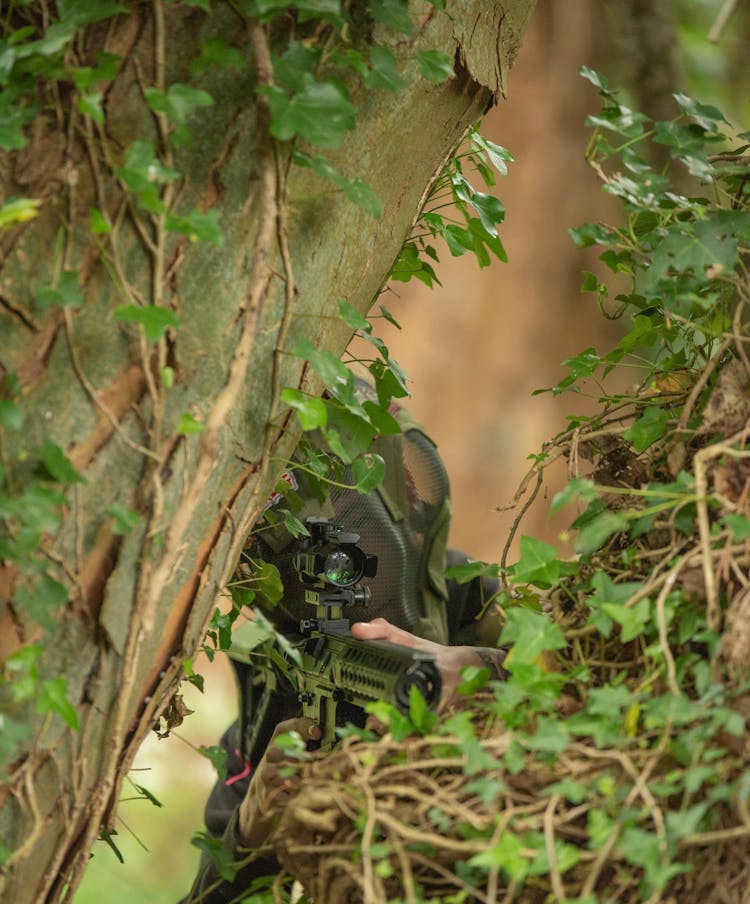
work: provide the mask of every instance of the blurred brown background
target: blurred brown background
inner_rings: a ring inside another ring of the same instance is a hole
[[[615,214],[583,158],[589,135],[584,118],[599,109],[597,91],[577,74],[582,63],[606,73],[612,85],[629,86],[635,107],[657,113],[673,91],[685,88],[704,101],[726,104],[747,129],[750,124],[747,87],[747,5],[733,17],[716,45],[706,40],[723,0],[540,0],[510,80],[509,97],[487,116],[482,134],[512,151],[517,160],[495,188],[508,210],[501,234],[510,262],[479,270],[473,257],[451,258],[446,250],[437,272],[443,287],[430,290],[417,282],[396,285],[381,299],[403,327],[400,333],[378,320],[375,329],[411,378],[412,411],[437,441],[451,477],[454,512],[452,543],[479,559],[497,561],[516,513],[496,511],[511,499],[529,464],[527,456],[540,450],[542,442],[564,427],[567,412],[581,411],[587,400],[574,396],[531,395],[534,389],[554,385],[568,372],[559,362],[591,345],[605,351],[617,339],[617,324],[602,320],[592,297],[579,293],[582,269],[599,270],[594,256],[577,250],[566,232],[569,227]],[[75,904],[175,903],[188,888],[199,856],[188,840],[202,825],[202,808],[214,778],[212,766],[189,745],[214,744],[235,712],[234,689],[226,662],[195,664],[206,677],[205,696],[186,685],[185,702],[196,712],[172,738],[146,742],[131,777],[166,804],[158,809],[145,800],[126,800],[121,804],[118,846],[125,858],[125,866],[100,842]],[[543,493],[523,523],[522,531],[557,544],[560,526],[546,517],[550,496],[565,480],[564,467],[551,470]]]

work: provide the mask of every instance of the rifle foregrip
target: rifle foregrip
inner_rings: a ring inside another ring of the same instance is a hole
[[[442,684],[440,673],[433,655],[384,641],[364,641],[348,636],[317,634],[307,641],[304,654],[307,675],[319,691],[327,685],[332,697],[361,707],[370,702],[381,700],[391,703],[405,713],[409,711],[411,686],[416,687],[430,708],[435,708],[439,702]]]

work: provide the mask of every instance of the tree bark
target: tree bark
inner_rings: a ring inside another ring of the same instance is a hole
[[[19,195],[40,200],[40,216],[0,233],[0,328],[3,338],[2,372],[17,378],[26,411],[23,430],[3,436],[3,459],[9,486],[23,487],[31,478],[45,440],[61,448],[84,480],[67,487],[63,518],[42,537],[44,568],[70,592],[46,636],[14,601],[25,578],[7,562],[0,570],[3,599],[0,652],[3,658],[34,640],[42,646],[40,674],[63,675],[81,726],[76,732],[54,717],[33,714],[33,737],[0,788],[0,837],[11,853],[0,878],[0,897],[22,903],[71,899],[101,827],[111,825],[121,782],[139,745],[179,689],[183,661],[199,647],[217,599],[228,583],[243,543],[298,440],[298,427],[278,402],[283,385],[319,392],[315,376],[289,351],[301,337],[341,354],[351,332],[337,317],[339,298],[365,313],[379,292],[442,163],[503,87],[533,6],[533,0],[449,2],[445,13],[424,2],[410,7],[419,27],[411,40],[388,39],[408,83],[398,94],[349,87],[357,109],[357,129],[332,159],[342,173],[368,181],[384,202],[384,215],[377,221],[301,167],[290,167],[290,146],[269,138],[266,110],[254,89],[272,78],[264,34],[257,25],[245,26],[226,3],[207,14],[194,6],[158,2],[89,26],[71,47],[68,60],[90,65],[99,50],[121,56],[120,72],[105,94],[101,128],[78,114],[69,83],[44,88],[42,111],[30,125],[28,146],[0,157],[5,199]],[[137,137],[163,147],[165,121],[146,107],[144,89],[178,83],[203,88],[216,100],[191,120],[193,142],[170,161],[184,176],[164,190],[176,210],[217,210],[224,235],[222,246],[173,238],[159,213],[143,218],[130,206],[117,175],[125,148]],[[246,67],[191,73],[190,63],[208,38],[222,37],[245,55]],[[114,319],[117,306],[161,307],[177,316],[178,325],[150,342],[139,325]],[[415,51],[435,48],[456,58],[456,77],[436,87],[417,76]],[[75,271],[84,302],[78,307],[44,307],[39,288],[57,284],[63,271]],[[142,517],[127,533],[116,533],[109,510],[113,503],[129,507]],[[104,211],[114,231],[108,236],[88,230],[91,207]],[[179,432],[177,425],[186,412],[202,425],[200,433]],[[174,384],[165,389],[165,368],[172,368]]]

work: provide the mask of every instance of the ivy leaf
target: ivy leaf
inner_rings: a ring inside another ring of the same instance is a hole
[[[213,38],[202,42],[200,55],[191,63],[191,72],[199,74],[213,65],[243,69],[247,64],[244,55],[236,48],[232,47],[220,38]]]
[[[226,766],[228,755],[225,749],[217,745],[208,746],[202,745],[197,748],[199,753],[208,759],[212,764],[216,770],[218,776],[221,781],[225,780],[227,775]]]
[[[525,855],[525,847],[517,835],[507,830],[501,836],[498,842],[492,846],[470,858],[468,863],[473,866],[487,869],[500,868],[512,880],[516,882],[523,880],[528,873],[530,864]]]
[[[90,218],[90,229],[93,234],[112,234],[112,227],[105,217],[102,211],[98,208],[94,207],[91,211]]]
[[[304,431],[309,431],[325,427],[327,423],[327,409],[323,400],[318,397],[312,397],[296,389],[286,388],[281,392],[281,401],[295,409],[301,426]]]
[[[651,619],[651,604],[649,598],[644,598],[633,606],[629,607],[621,604],[609,603],[602,603],[601,608],[603,612],[620,625],[621,629],[621,642],[626,643],[643,634]]]
[[[18,430],[22,427],[24,419],[24,415],[22,407],[18,403],[5,399],[0,399],[0,425],[11,430]]]
[[[519,583],[530,583],[543,589],[550,587],[558,583],[564,576],[575,572],[576,568],[575,563],[565,563],[559,560],[555,547],[532,537],[522,536],[520,542],[521,559],[512,567],[513,580]]]
[[[47,630],[53,630],[57,624],[51,614],[64,605],[68,598],[68,589],[44,572],[30,582],[20,587],[15,591],[14,599],[27,614],[41,626]]]
[[[200,423],[190,412],[185,412],[180,415],[176,428],[176,432],[181,435],[186,435],[201,432],[204,428],[204,424]]]
[[[164,113],[171,122],[176,125],[183,124],[186,120],[197,108],[210,106],[214,104],[214,98],[204,90],[195,88],[185,84],[173,83],[165,93],[155,88],[146,88],[144,92],[149,108],[156,112]]]
[[[353,376],[337,355],[326,350],[319,350],[308,340],[303,340],[292,348],[292,354],[308,360],[327,388],[335,392],[337,385],[353,382]]]
[[[616,533],[626,530],[629,523],[626,516],[618,512],[604,511],[589,521],[587,521],[580,531],[575,546],[577,552],[582,555],[587,555],[600,548],[609,537]]]
[[[40,458],[47,473],[51,479],[65,485],[77,483],[85,483],[85,479],[73,466],[70,460],[57,445],[50,440],[46,440],[40,450]]]
[[[125,534],[139,524],[142,519],[139,513],[134,510],[119,503],[114,503],[108,507],[107,512],[113,519],[113,531],[117,534]]]
[[[36,703],[38,711],[42,713],[51,712],[57,713],[70,728],[78,729],[79,723],[77,711],[69,701],[67,697],[67,685],[64,677],[60,676],[53,679],[46,679],[41,682]]]
[[[466,562],[447,568],[444,573],[446,578],[452,579],[456,580],[458,584],[464,584],[482,576],[497,577],[499,572],[499,565],[471,560]]]
[[[77,107],[80,113],[89,117],[100,125],[104,124],[105,118],[102,106],[102,102],[104,96],[102,92],[88,92],[78,97]]]
[[[156,342],[160,340],[168,328],[176,327],[179,321],[174,311],[168,308],[157,306],[138,306],[132,305],[118,307],[115,311],[115,318],[121,321],[140,324],[143,328],[146,338],[149,342]]]
[[[220,840],[204,832],[200,832],[192,837],[191,844],[204,853],[214,866],[218,875],[227,882],[232,882],[237,872],[237,867],[234,861],[234,852],[224,846]]]
[[[168,215],[166,219],[166,229],[176,232],[186,235],[191,242],[204,241],[222,246],[224,242],[224,236],[219,221],[219,211],[215,208],[204,212],[197,209],[184,216]]]
[[[373,453],[368,453],[352,461],[352,469],[358,493],[369,493],[381,484],[385,476],[385,462],[381,456]]]
[[[355,129],[355,109],[343,87],[333,82],[310,81],[302,91],[290,97],[279,86],[264,86],[257,90],[267,97],[271,113],[271,135],[280,140],[289,140],[297,136],[313,144],[330,149],[337,149],[341,146],[346,132]]]
[[[635,451],[639,454],[665,435],[668,427],[668,415],[665,410],[657,406],[649,406],[641,417],[627,430],[623,433],[623,437],[631,442]]]
[[[750,538],[750,519],[745,515],[731,513],[727,513],[722,516],[721,521],[729,527],[732,533],[733,542],[740,542]],[[0,411],[0,421],[3,419]]]
[[[421,735],[426,735],[433,731],[438,721],[438,715],[429,708],[424,698],[415,685],[411,685],[409,692],[410,696],[409,703],[409,718],[416,729]]]
[[[391,48],[383,45],[375,45],[370,51],[370,68],[365,72],[363,79],[365,86],[370,89],[381,88],[395,92],[401,90],[406,85],[406,81],[399,72],[396,58]]]
[[[498,646],[513,643],[512,657],[507,660],[508,666],[512,671],[515,664],[531,663],[538,658],[541,653],[550,650],[563,649],[566,645],[566,640],[559,626],[550,622],[546,615],[527,608],[518,606],[506,610],[507,622],[498,641]]]
[[[373,19],[388,26],[397,32],[410,36],[414,33],[415,27],[408,9],[408,0],[370,0],[369,7]]]
[[[553,514],[560,510],[566,504],[579,497],[587,502],[591,502],[598,498],[598,493],[594,484],[589,478],[579,477],[568,482],[566,486],[553,497],[550,507],[550,513]]]
[[[439,50],[426,50],[418,53],[417,58],[417,62],[420,73],[424,78],[434,84],[438,85],[455,76],[455,74],[451,60],[446,52]]]
[[[20,197],[18,198],[11,198],[6,201],[0,209],[0,228],[17,223],[26,222],[38,216],[40,207],[42,203],[41,199]],[[0,120],[0,147],[6,147],[2,141],[2,123]]]
[[[78,271],[73,270],[61,272],[55,286],[42,286],[37,293],[37,301],[44,306],[55,306],[77,308],[81,306],[84,299],[78,283]]]

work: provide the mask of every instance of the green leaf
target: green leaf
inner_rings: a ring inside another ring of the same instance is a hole
[[[586,502],[590,502],[598,498],[598,492],[593,482],[589,478],[578,477],[568,482],[566,486],[553,497],[550,507],[550,513],[553,514],[560,510],[562,507],[575,499],[580,498]]]
[[[46,440],[40,450],[40,457],[43,465],[50,478],[62,484],[85,483],[85,479],[75,469],[69,459],[57,445],[50,440]]]
[[[618,512],[604,511],[583,525],[580,531],[575,546],[576,552],[582,555],[587,555],[600,548],[609,537],[628,528],[629,521],[625,515]]]
[[[417,58],[417,62],[420,73],[424,78],[434,84],[438,85],[443,83],[449,79],[453,78],[455,74],[451,60],[446,52],[439,50],[425,50],[418,53]]]
[[[181,435],[186,435],[201,432],[204,428],[204,424],[200,423],[190,412],[185,412],[180,415],[176,428],[176,432]]]
[[[210,760],[216,771],[220,780],[224,781],[227,775],[226,766],[228,756],[227,752],[224,748],[217,745],[213,745],[209,746],[201,745],[197,749],[200,754]]]
[[[21,198],[11,198],[6,201],[0,209],[0,228],[4,227],[17,223],[26,222],[38,216],[40,207],[42,203],[41,199],[19,197]],[[2,127],[0,124],[0,136],[2,133]],[[3,146],[2,141],[0,137],[0,146]]]
[[[51,712],[58,714],[69,727],[77,730],[79,726],[78,714],[76,710],[67,698],[67,685],[64,677],[60,676],[53,679],[46,679],[41,682],[36,703],[38,711],[42,713]]]
[[[153,111],[164,113],[173,124],[182,124],[197,108],[210,106],[214,104],[212,96],[202,89],[197,89],[185,84],[173,83],[165,93],[155,88],[146,88],[144,92],[148,105]]]
[[[410,36],[414,33],[415,27],[408,9],[408,0],[370,0],[369,6],[372,17],[377,21],[387,25],[395,31]]]
[[[335,82],[324,82],[310,81],[302,91],[290,97],[278,86],[266,86],[257,90],[268,98],[271,115],[271,135],[280,140],[289,140],[297,136],[308,142],[330,149],[338,149],[343,142],[346,132],[355,129],[355,110],[344,88]]]
[[[750,538],[750,519],[745,515],[731,513],[727,513],[722,516],[721,520],[731,530],[733,542],[740,542]],[[3,419],[0,411],[0,421]]]
[[[500,868],[512,880],[516,882],[522,881],[528,873],[530,864],[525,855],[525,846],[515,834],[509,831],[505,831],[497,843],[483,851],[471,857],[468,863],[473,866],[487,869]]]
[[[134,510],[119,503],[114,503],[108,507],[107,512],[113,519],[113,531],[117,534],[126,534],[141,522],[142,518],[140,514]]]
[[[237,48],[229,46],[222,38],[212,38],[202,42],[200,55],[191,63],[191,71],[198,75],[213,65],[241,69],[246,67],[247,62],[243,54]]]
[[[555,547],[532,537],[522,536],[520,542],[521,559],[512,567],[512,575],[515,582],[520,583],[530,583],[541,588],[545,589],[559,583],[562,577],[575,572],[576,568],[575,563],[566,563],[559,560]]]
[[[445,569],[445,577],[456,580],[458,584],[464,584],[482,576],[497,577],[499,573],[499,566],[496,564],[473,560],[469,560],[465,562]]]
[[[628,607],[624,605],[612,603],[601,603],[602,611],[621,626],[621,642],[626,643],[643,634],[645,630],[649,625],[651,620],[651,604],[649,598],[644,598],[633,606]]]
[[[40,288],[37,293],[37,301],[44,306],[55,306],[77,308],[82,305],[84,299],[78,283],[79,274],[76,270],[66,271],[61,273],[54,286],[45,286]]]
[[[327,388],[334,391],[339,383],[353,381],[353,376],[341,359],[330,351],[317,349],[309,340],[304,340],[295,345],[291,353],[296,356],[308,360]]]
[[[5,399],[0,399],[0,425],[11,430],[20,430],[24,421],[24,415],[22,407],[18,403]]]
[[[381,88],[395,92],[405,88],[406,81],[399,72],[396,58],[391,48],[384,45],[376,45],[371,49],[369,62],[371,68],[366,71],[363,78],[365,86],[370,89]]]
[[[206,833],[202,832],[193,836],[190,843],[203,852],[211,863],[220,877],[230,883],[234,880],[237,870],[235,863],[235,852],[224,846],[220,840]]]
[[[94,207],[91,211],[90,218],[90,229],[93,234],[110,234],[112,231],[112,227],[105,217],[102,211],[98,208]]]
[[[512,657],[507,661],[511,672],[516,664],[532,663],[544,651],[561,649],[566,646],[566,640],[559,626],[551,622],[545,614],[523,607],[514,607],[506,610],[507,622],[498,641],[499,646],[513,644]]]
[[[166,219],[166,229],[186,235],[191,242],[206,241],[220,246],[224,245],[224,236],[219,221],[219,210],[214,208],[204,212],[197,209],[184,216],[168,215]]]
[[[377,488],[382,482],[385,476],[385,462],[380,455],[373,453],[367,453],[352,462],[352,469],[357,488],[358,493],[367,493]]]
[[[16,589],[14,596],[14,600],[29,616],[46,630],[53,630],[56,626],[56,622],[53,617],[53,613],[66,603],[68,596],[68,591],[66,587],[45,573],[35,577],[29,582]]]
[[[102,92],[87,92],[79,97],[77,104],[78,111],[84,115],[89,117],[102,126],[105,121],[105,116],[102,107],[102,103],[104,96]]]
[[[424,698],[415,685],[411,685],[409,692],[410,696],[409,707],[409,718],[416,729],[421,735],[426,735],[433,731],[438,721],[438,715],[429,708]]]
[[[470,139],[470,143],[472,148],[484,154],[489,161],[498,171],[502,175],[507,175],[507,164],[514,161],[513,155],[505,148],[483,137],[477,132],[473,132]]]
[[[171,309],[157,306],[138,306],[132,305],[118,307],[115,311],[115,317],[120,321],[139,324],[143,327],[146,338],[149,342],[158,342],[168,329],[176,327],[179,322],[176,314]]]
[[[318,397],[313,397],[296,389],[286,388],[281,392],[281,401],[295,409],[301,426],[304,431],[310,431],[326,426],[327,420],[327,409],[323,400]]]
[[[470,203],[478,213],[481,224],[488,233],[493,236],[497,235],[496,224],[503,223],[505,216],[505,207],[499,199],[491,195],[480,192],[474,192],[471,197]]]
[[[669,416],[665,410],[657,406],[649,406],[641,417],[627,430],[623,434],[624,438],[632,442],[634,450],[639,454],[665,435],[668,428]]]

